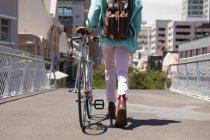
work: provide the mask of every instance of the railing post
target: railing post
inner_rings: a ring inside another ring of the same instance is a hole
[[[24,82],[26,78],[25,79],[26,75],[26,70],[27,66],[25,65],[28,65],[24,63],[24,66],[22,71],[23,73],[20,84],[20,87],[18,93],[21,94],[23,93],[24,83]]]
[[[196,62],[197,76],[197,81],[196,81],[198,86],[197,87],[197,91],[199,91],[201,85],[200,84],[200,73],[198,65],[198,62]]]
[[[10,96],[9,93],[10,84],[11,76],[13,71],[12,67],[13,63],[14,63],[13,58],[14,57],[10,56],[9,57],[8,63],[10,64],[7,68],[8,73],[7,77],[5,81],[5,89],[3,94],[3,98],[6,97]]]
[[[189,83],[189,77],[187,64],[184,64],[185,68],[186,80],[188,86]]]

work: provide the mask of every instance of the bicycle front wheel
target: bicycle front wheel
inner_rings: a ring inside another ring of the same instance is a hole
[[[80,60],[81,62],[79,63],[78,72],[78,103],[79,119],[80,125],[82,129],[86,129],[85,128],[88,124],[88,117],[90,120],[91,116],[92,100],[92,92],[90,74],[88,66],[85,60]]]

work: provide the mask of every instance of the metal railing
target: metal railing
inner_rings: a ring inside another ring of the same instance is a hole
[[[169,79],[171,80],[171,85],[169,89],[169,90],[193,96],[206,100],[210,101],[210,54],[205,54],[207,55],[203,55],[189,58],[181,59],[179,64],[173,64],[169,66],[167,74]]]
[[[0,45],[0,99],[18,95],[25,93],[29,93],[37,91],[45,90],[50,89],[55,87],[56,81],[56,80],[51,81],[51,76],[53,73],[55,78],[54,68],[53,67],[53,63],[45,61],[44,61],[42,56],[39,56],[18,50],[6,47]]]

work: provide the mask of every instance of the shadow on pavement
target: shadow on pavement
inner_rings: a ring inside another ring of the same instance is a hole
[[[103,121],[107,120],[107,119],[106,115],[98,115],[100,114],[92,116],[90,124],[83,130],[83,134],[84,133],[88,135],[101,135],[107,132],[108,128],[115,128],[115,126],[113,125],[107,125],[103,124]],[[168,125],[174,123],[181,123],[180,121],[170,120],[151,119],[147,120],[141,120],[135,119],[131,117],[129,117],[128,120],[128,125],[125,127],[120,129],[128,130],[132,130],[138,127],[146,125],[149,126],[161,126]]]
[[[135,128],[146,125],[153,126],[159,126],[168,125],[172,123],[181,123],[180,121],[168,120],[153,119],[145,120],[141,120],[130,118],[128,118],[128,123],[131,123],[126,127],[123,129],[128,130],[133,130]]]
[[[105,133],[106,131],[107,133],[108,127],[103,124],[102,122],[106,120],[107,120],[107,116],[106,115],[96,114],[98,115],[94,115],[92,116],[90,124],[83,130],[83,134],[84,133],[88,135],[100,135]]]

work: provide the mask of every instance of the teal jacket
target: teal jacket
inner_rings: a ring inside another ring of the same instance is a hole
[[[98,24],[99,26],[99,40],[100,46],[102,43],[106,43],[109,46],[121,45],[128,49],[131,54],[132,52],[132,54],[137,50],[138,46],[137,40],[136,37],[136,33],[138,33],[141,31],[142,13],[142,4],[141,0],[129,0],[131,1],[130,16],[131,14],[130,21],[130,36],[129,38],[124,40],[120,39],[116,40],[111,40],[104,37],[101,34],[104,21],[105,14],[106,8],[106,0],[91,0],[91,4],[88,15],[88,19],[86,21],[86,26],[92,29],[97,29]]]

